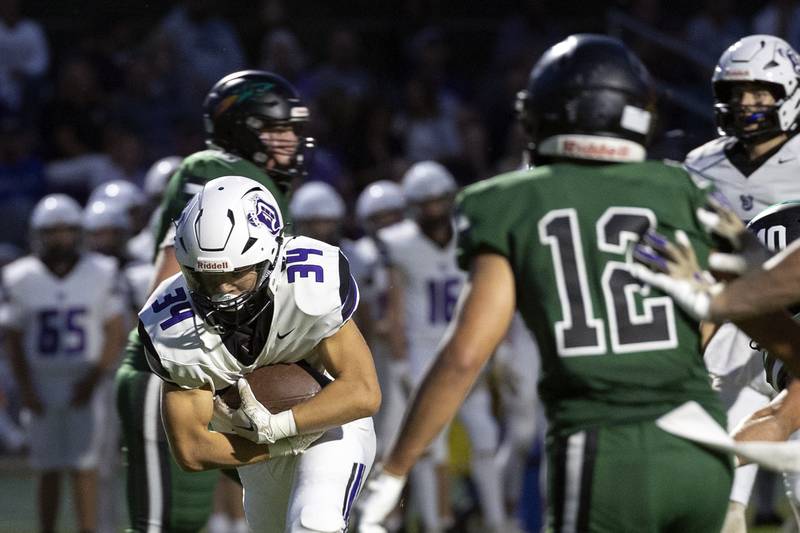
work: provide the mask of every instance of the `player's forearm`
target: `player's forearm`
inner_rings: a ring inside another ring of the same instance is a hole
[[[800,301],[800,241],[795,241],[782,252],[773,257],[764,264],[765,268],[739,278],[729,283],[723,291],[712,299],[710,311],[711,319],[718,323],[727,320],[733,321],[755,317],[771,312],[788,308]]]
[[[29,368],[22,346],[21,335],[15,331],[8,331],[6,337],[6,348],[8,352],[11,365],[17,384],[23,392],[33,392],[33,387]]]
[[[374,415],[380,406],[381,398],[380,388],[376,380],[371,379],[367,376],[358,376],[350,377],[341,376],[324,387],[321,392],[314,397],[296,406],[292,409],[297,429],[300,434],[324,430],[343,425],[349,422]]]
[[[184,470],[193,472],[241,466],[262,462],[270,458],[267,445],[257,444],[241,437],[205,430],[198,430],[192,433],[180,434],[168,434],[171,450],[179,466]]]
[[[756,318],[736,321],[736,325],[749,336],[758,343],[760,347],[782,361],[793,375],[800,375],[800,325],[787,311],[779,311],[762,315]]]
[[[111,318],[105,325],[104,332],[104,339],[99,360],[97,365],[100,372],[105,372],[111,370],[116,367],[126,342],[126,336],[124,326],[124,319],[122,314]]]
[[[733,437],[738,441],[785,441],[796,429],[789,418],[781,411],[781,404],[787,395],[787,391],[784,391],[767,406],[753,413],[740,423],[733,432]]]
[[[385,461],[384,468],[390,473],[396,475],[407,475],[411,468],[424,453],[432,441],[454,417],[480,372],[482,366],[475,364],[460,365],[450,361],[446,351],[443,356],[438,357],[415,394],[399,437]]]

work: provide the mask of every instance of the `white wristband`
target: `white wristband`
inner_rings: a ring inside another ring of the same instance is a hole
[[[298,434],[295,419],[292,411],[291,409],[283,411],[272,416],[272,422],[271,424],[275,441],[294,436]]]

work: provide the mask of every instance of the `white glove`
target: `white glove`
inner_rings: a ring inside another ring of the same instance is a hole
[[[405,476],[400,477],[387,473],[381,468],[368,482],[357,504],[360,514],[357,530],[361,533],[388,533],[383,524],[387,518],[398,505],[406,480]]]
[[[242,403],[238,409],[233,410],[224,405],[221,399],[215,402],[215,410],[219,410],[222,418],[227,418],[230,422],[233,432],[242,437],[260,444],[268,443],[272,444],[279,440],[296,436],[298,432],[292,411],[288,410],[273,414],[262,405],[254,396],[248,382],[243,378],[239,378],[237,386]]]
[[[698,220],[709,233],[721,238],[729,250],[712,252],[709,256],[709,267],[716,271],[740,275],[761,266],[771,255],[768,249],[761,243],[756,235],[747,229],[745,225],[738,216],[727,204],[721,196],[709,196],[707,208],[697,208],[696,215]]]
[[[236,433],[233,426],[233,419],[235,415],[235,411],[229,407],[220,396],[215,396],[213,400],[213,412],[210,424],[212,430],[217,432],[229,434],[234,434]]]
[[[287,456],[295,456],[304,453],[308,447],[320,438],[325,433],[322,431],[313,433],[302,434],[279,440],[274,443],[268,445],[269,454],[271,459]]]
[[[631,274],[640,280],[661,290],[667,294],[689,314],[697,320],[708,320],[712,297],[722,290],[722,285],[717,283],[711,274],[701,269],[697,261],[696,256],[687,235],[679,230],[675,232],[676,243],[672,243],[662,236],[651,232],[643,235],[643,242],[634,247],[632,257],[636,262],[630,265]]]

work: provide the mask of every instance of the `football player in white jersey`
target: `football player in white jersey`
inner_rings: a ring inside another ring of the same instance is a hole
[[[152,264],[132,260],[129,256],[126,245],[129,241],[130,231],[129,215],[124,204],[107,198],[91,201],[83,211],[82,222],[85,246],[88,251],[96,252],[116,259],[120,273],[121,289],[125,306],[126,330],[136,325],[134,318],[145,302],[153,271]],[[119,514],[117,502],[119,501],[117,474],[120,464],[119,445],[120,441],[119,418],[114,410],[107,410],[102,425],[105,428],[99,450],[100,458],[98,472],[98,515],[97,528],[100,533],[117,531]],[[107,405],[114,405],[114,393],[113,375],[107,375],[98,386],[98,393]],[[122,356],[121,352],[114,365],[115,370]]]
[[[754,412],[764,409],[785,386],[776,386],[784,380],[775,377],[783,367],[781,363],[775,364],[766,372],[762,355],[758,345],[732,323],[724,323],[707,344],[704,356],[716,389],[720,391],[724,404],[728,406],[729,430],[739,426],[746,417],[751,417]],[[778,252],[800,236],[800,201],[787,201],[770,207],[755,216],[747,226],[771,252]],[[737,469],[731,495],[731,503],[723,532],[745,531],[745,513],[757,471],[757,465],[751,464]],[[800,496],[800,477],[795,474],[783,474],[786,493],[793,510],[797,513]]]
[[[712,77],[716,116],[720,137],[697,148],[688,154],[683,166],[693,175],[712,181],[728,200],[740,217],[746,221],[770,205],[781,201],[800,198],[800,182],[796,178],[800,163],[800,139],[797,135],[800,110],[800,59],[794,49],[782,39],[767,35],[751,35],[736,42],[723,53]]]
[[[250,529],[256,532],[336,532],[345,530],[350,510],[371,467],[375,452],[375,438],[371,417],[380,404],[380,393],[370,352],[351,317],[358,303],[358,291],[345,258],[337,248],[307,237],[283,237],[283,217],[273,196],[259,183],[236,175],[210,180],[185,208],[176,227],[175,252],[182,271],[161,283],[141,311],[139,328],[151,369],[162,378],[162,416],[173,455],[182,468],[195,471],[236,466],[245,491],[244,506]],[[335,378],[318,395],[286,411],[272,414],[256,400],[242,376],[258,367],[281,362],[303,362]],[[237,386],[243,405],[234,412],[216,395],[232,386]]]
[[[129,231],[131,235],[135,235],[144,229],[148,221],[148,213],[144,193],[140,187],[130,182],[123,180],[113,180],[102,184],[95,188],[90,195],[87,204],[91,205],[95,200],[105,200],[112,201],[122,206],[127,211],[130,226]],[[127,248],[128,255],[144,261],[150,261],[150,256],[140,257],[136,255],[139,251]],[[130,243],[125,244],[129,247]]]
[[[800,60],[796,52],[783,40],[769,35],[752,35],[739,40],[723,53],[712,77],[716,115],[720,137],[694,150],[687,156],[684,166],[695,177],[712,181],[743,220],[748,221],[768,206],[778,202],[800,198],[800,182],[796,177],[800,167],[800,137],[796,136],[800,101]],[[705,352],[705,359],[711,373],[723,387],[722,396],[728,408],[729,427],[733,427],[746,415],[766,405],[770,401],[763,388],[743,387],[748,368],[759,370],[761,366],[760,353],[749,349],[749,338],[729,323],[718,331],[710,341]],[[744,527],[744,511],[751,494],[757,468],[753,465],[737,469],[731,496],[730,514],[725,527],[734,532]]]
[[[148,224],[129,240],[127,247],[132,256],[150,264],[154,258],[152,253],[156,248],[154,233],[162,215],[160,204],[169,179],[177,171],[183,159],[178,156],[170,156],[160,159],[151,165],[145,176],[143,187],[146,209],[149,214]]]
[[[406,206],[401,187],[397,183],[386,180],[379,180],[366,187],[359,196],[356,203],[356,218],[365,235],[356,241],[351,251],[353,262],[360,267],[353,270],[362,292],[358,318],[373,353],[383,396],[381,411],[375,416],[379,455],[393,441],[404,413],[409,391],[407,360],[393,358],[389,348],[388,333],[389,329],[386,319],[386,305],[389,286],[388,275],[385,264],[385,252],[377,235],[377,231],[398,223],[404,219]]]
[[[455,303],[467,276],[457,268],[455,256],[455,233],[452,226],[452,210],[457,187],[452,175],[441,164],[431,161],[415,163],[404,175],[402,189],[413,218],[380,231],[379,237],[385,248],[389,270],[390,286],[388,302],[389,332],[393,358],[408,360],[410,378],[414,386],[420,382],[455,312]],[[477,488],[479,502],[487,529],[501,531],[506,525],[503,493],[499,467],[496,457],[499,441],[499,427],[491,411],[491,397],[485,377],[472,390],[458,416],[469,434],[471,446],[471,476]],[[448,525],[448,503],[437,496],[446,478],[444,466],[447,458],[446,432],[442,432],[426,457],[417,464],[411,476],[412,488],[426,531],[439,531]]]
[[[101,199],[90,202],[84,210],[82,223],[84,231],[84,238],[87,249],[117,259],[123,278],[128,305],[133,316],[137,313],[144,303],[152,276],[153,268],[151,264],[142,262],[136,258],[130,256],[126,245],[129,241],[131,224],[126,207],[123,203],[108,199]]]
[[[341,231],[344,218],[346,213],[344,201],[336,190],[330,185],[324,182],[312,181],[302,185],[292,194],[289,209],[295,226],[294,233],[321,241],[334,246],[340,246],[342,238]]]
[[[117,361],[124,339],[123,304],[119,292],[118,273],[115,261],[97,254],[80,252],[81,209],[75,201],[64,195],[49,195],[38,203],[31,216],[31,242],[34,253],[9,264],[2,271],[3,301],[0,307],[0,324],[6,329],[8,350],[25,405],[30,412],[31,463],[40,474],[38,498],[41,531],[54,531],[58,508],[61,475],[68,472],[72,481],[79,531],[95,531],[96,472],[103,410],[111,407],[98,400],[97,386]]]

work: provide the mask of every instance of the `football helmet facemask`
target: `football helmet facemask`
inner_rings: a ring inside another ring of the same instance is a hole
[[[283,239],[283,217],[272,194],[259,182],[240,176],[226,176],[209,181],[184,209],[177,223],[175,242],[176,257],[186,280],[193,303],[205,320],[222,334],[251,323],[271,305],[275,279],[274,274],[280,265]]]

